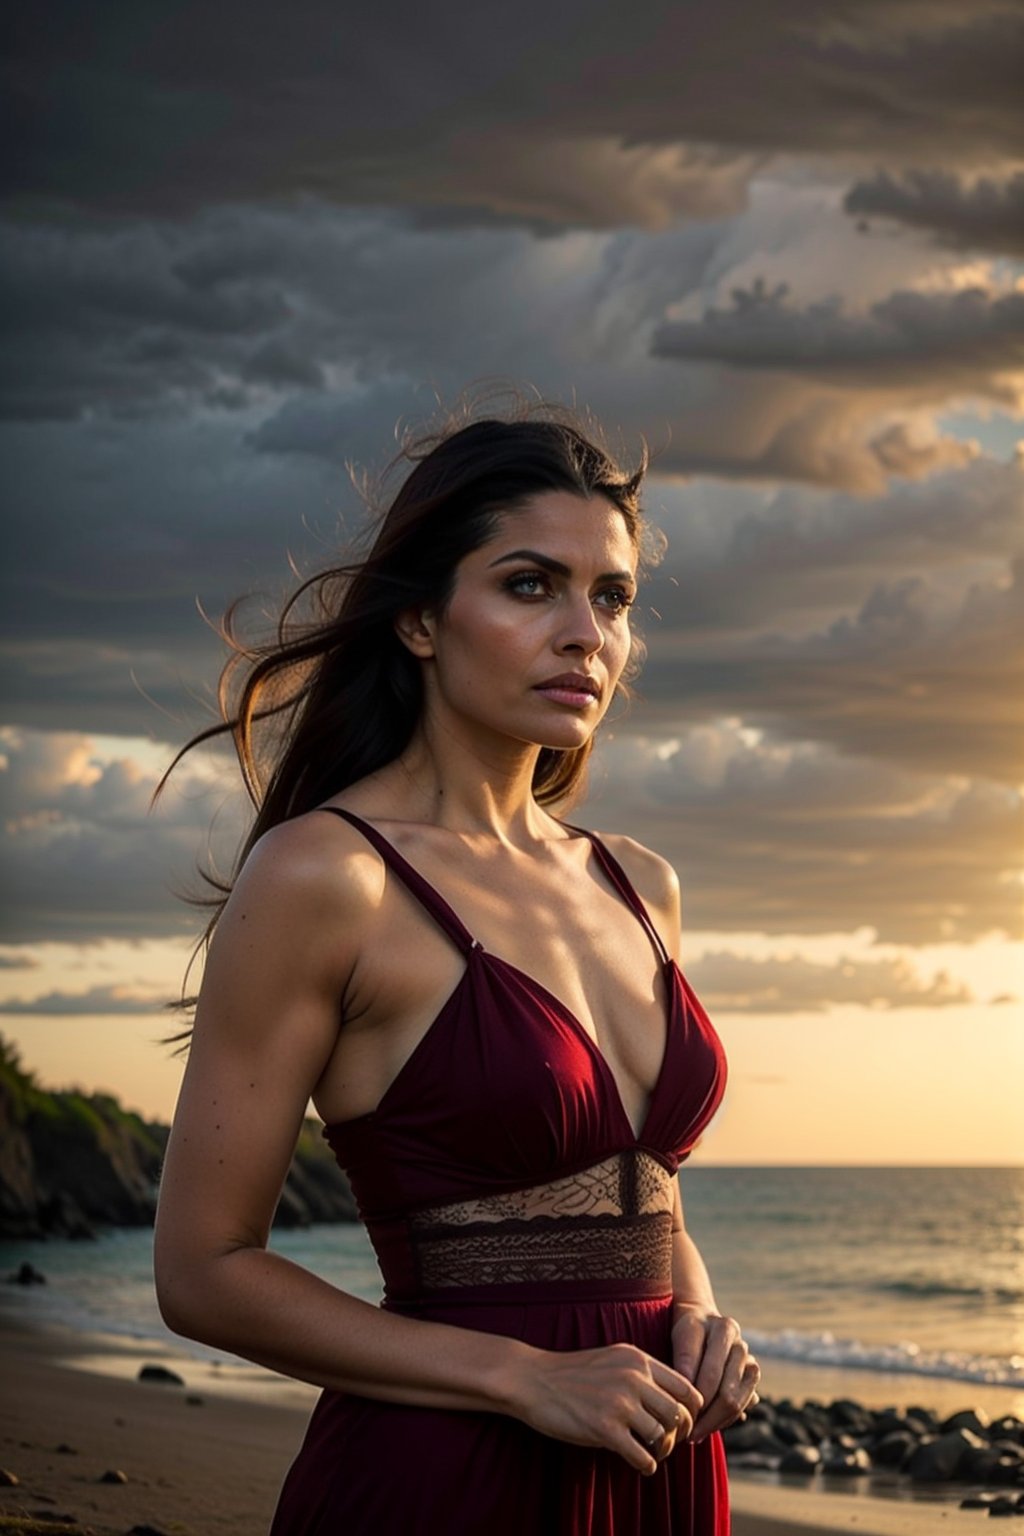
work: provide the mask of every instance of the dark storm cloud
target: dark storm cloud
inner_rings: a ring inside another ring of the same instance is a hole
[[[315,361],[302,347],[305,328],[286,292],[283,269],[272,270],[259,243],[246,263],[237,247],[233,272],[202,269],[203,247],[192,230],[145,224],[99,229],[64,222],[10,225],[0,246],[0,285],[3,291],[4,358],[0,378],[0,415],[17,419],[66,418],[103,406],[130,418],[177,402],[214,403],[225,386],[236,390],[240,405],[247,400],[246,382],[316,385],[321,380]]]
[[[446,11],[443,27],[427,9],[387,4],[348,14],[320,5],[290,9],[228,0],[215,14],[196,2],[139,6],[66,0],[44,10],[22,6],[7,55],[7,142],[18,145],[8,177],[13,197],[67,200],[117,213],[179,214],[211,202],[268,200],[303,193],[341,202],[413,202],[575,224],[662,223],[687,211],[702,214],[740,195],[735,162],[780,151],[966,165],[1019,138],[1020,10],[1008,0],[979,0],[970,8],[937,0],[867,0],[855,8],[840,0],[810,8],[796,0],[765,6],[754,0],[683,7],[664,0],[636,9],[571,0],[555,9],[532,0],[503,15],[468,3]]]
[[[581,372],[619,371],[644,351],[639,342],[669,302],[700,283],[721,232],[706,225],[668,230],[657,235],[566,236],[541,243],[517,230],[444,231],[418,228],[404,215],[306,206],[296,210],[246,208],[209,212],[185,223],[116,225],[21,221],[8,226],[0,259],[6,302],[0,378],[0,413],[17,418],[61,419],[100,412],[130,419],[155,412],[254,411],[268,425],[259,445],[320,452],[333,459],[375,451],[391,439],[397,414],[422,408],[435,384],[445,395],[494,372],[562,386],[566,350],[577,349]],[[349,431],[343,453],[335,437],[322,447],[316,424],[331,409],[361,418],[339,423]],[[652,382],[641,395],[657,399]]]
[[[722,950],[703,953],[687,966],[687,973],[711,1013],[726,1012],[780,1014],[824,1013],[837,1006],[857,1006],[883,1011],[904,1008],[934,1008],[961,1005],[975,1001],[968,987],[943,973],[924,981],[904,959],[864,960],[841,957],[829,965],[791,954],[757,958]]]
[[[971,785],[806,743],[790,745],[722,723],[685,730],[668,742],[652,743],[623,734],[603,747],[585,813],[588,826],[618,828],[654,845],[674,863],[682,880],[684,920],[687,931],[759,931],[771,934],[826,933],[873,929],[883,942],[914,944],[975,940],[991,932],[1024,935],[1018,880],[1019,850],[1024,832],[1024,811],[1018,791],[981,782]]]
[[[450,399],[469,380],[501,370],[557,395],[566,391],[567,368],[579,396],[635,437],[642,429],[666,444],[657,461],[665,472],[798,481],[879,492],[893,475],[920,478],[970,459],[970,445],[941,434],[924,441],[896,412],[971,394],[1002,397],[1011,351],[989,366],[932,367],[927,383],[890,372],[882,386],[865,379],[825,389],[813,371],[804,378],[649,356],[649,337],[670,305],[701,290],[724,235],[718,226],[681,226],[656,235],[570,236],[540,243],[517,231],[419,231],[398,215],[341,213],[307,207],[296,214],[251,209],[205,215],[187,225],[74,228],[25,224],[11,231],[6,259],[11,306],[0,368],[0,413],[12,418],[87,421],[95,434],[119,420],[129,427],[156,420],[194,423],[200,457],[219,430],[235,481],[254,472],[237,461],[245,452],[321,459],[340,472],[345,462],[379,456],[399,421],[430,411],[432,389]],[[173,472],[179,487],[178,527],[209,517],[209,480],[193,495],[188,460]],[[94,465],[67,467],[68,480],[91,487],[97,473],[110,478],[113,457],[85,445]],[[219,493],[235,494],[221,469]],[[39,478],[33,466],[14,484]],[[66,455],[85,437],[68,437]]]
[[[997,295],[975,286],[950,292],[899,291],[872,305],[866,314],[848,314],[839,299],[800,307],[790,302],[786,284],[771,288],[759,282],[748,290],[734,289],[730,308],[711,308],[697,321],[667,321],[654,332],[653,355],[690,361],[712,361],[733,367],[807,375],[858,389],[911,387],[941,396],[961,388],[1011,406],[1020,404],[1020,388],[1001,377],[1024,367],[1024,291]]]
[[[844,206],[851,215],[886,219],[931,233],[938,243],[956,249],[1024,255],[1024,171],[1000,180],[984,176],[968,181],[948,171],[911,170],[899,177],[883,171],[855,183],[844,198]]]
[[[768,498],[740,494],[738,487],[703,485],[650,491],[652,509],[668,536],[668,552],[649,584],[646,596],[661,618],[648,627],[655,654],[678,634],[693,634],[714,651],[715,635],[762,634],[764,625],[804,632],[814,616],[833,618],[839,609],[859,608],[875,585],[903,571],[965,586],[973,573],[1002,568],[1024,552],[1024,465],[978,457],[961,470],[918,482],[892,485],[885,495],[874,498],[819,494],[800,487],[783,487]]]
[[[843,750],[926,771],[978,776],[1012,785],[1021,782],[1024,751],[1024,561],[1017,560],[1011,578],[978,582],[953,604],[931,583],[913,576],[877,585],[854,614],[837,617],[826,629],[800,638],[767,633],[720,644],[684,645],[674,652],[664,644],[648,663],[643,684],[648,706],[670,723],[680,718],[738,716],[791,739],[829,742]]]

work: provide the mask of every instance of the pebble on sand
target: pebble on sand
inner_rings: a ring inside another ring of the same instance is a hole
[[[177,1373],[162,1365],[147,1363],[140,1368],[137,1379],[141,1381],[184,1386],[184,1379]]]

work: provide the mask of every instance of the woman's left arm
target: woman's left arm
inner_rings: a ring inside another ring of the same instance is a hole
[[[738,1420],[756,1399],[761,1369],[749,1351],[736,1321],[719,1313],[707,1269],[694,1241],[686,1231],[679,1185],[676,1181],[673,1226],[673,1289],[675,1315],[672,1330],[672,1366],[698,1388],[705,1405],[695,1424],[690,1438],[696,1442]]]

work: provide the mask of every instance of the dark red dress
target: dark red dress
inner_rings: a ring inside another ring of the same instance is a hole
[[[672,1185],[678,1168],[711,1118],[724,1090],[725,1066],[721,1043],[621,867],[595,836],[589,835],[602,873],[649,933],[665,968],[669,1023],[663,1062],[639,1136],[631,1127],[607,1061],[581,1025],[555,997],[519,969],[484,951],[444,900],[370,824],[337,810],[364,835],[466,958],[464,976],[374,1112],[326,1128],[324,1133],[351,1182],[383,1273],[386,1309],[508,1336],[545,1349],[573,1350],[626,1341],[670,1362]],[[287,1476],[270,1536],[534,1536],[728,1536],[729,1522],[725,1460],[717,1434],[698,1446],[681,1443],[650,1478],[636,1473],[617,1454],[566,1445],[502,1414],[408,1407],[328,1390],[318,1400],[302,1447]]]

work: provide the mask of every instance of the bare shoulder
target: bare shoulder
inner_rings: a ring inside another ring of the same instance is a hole
[[[665,858],[634,839],[624,834],[601,832],[600,836],[602,841],[621,864],[640,895],[646,900],[663,904],[679,897],[679,882],[675,869]]]
[[[265,977],[269,967],[296,986],[300,980],[331,992],[344,988],[371,932],[384,895],[385,871],[380,857],[351,826],[333,816],[308,813],[271,828],[256,842],[240,870],[215,932],[209,960],[216,972],[218,955],[229,965],[244,959],[252,975]]]
[[[379,904],[386,879],[382,859],[353,827],[339,818],[310,811],[271,828],[256,842],[236,880],[229,906],[286,901],[323,911],[326,902],[331,912],[354,918]]]
[[[678,944],[681,909],[680,883],[676,871],[667,859],[627,835],[612,833],[600,833],[601,840],[620,864],[658,927],[670,951],[674,953]]]

